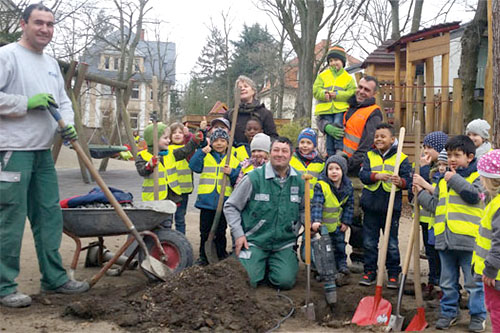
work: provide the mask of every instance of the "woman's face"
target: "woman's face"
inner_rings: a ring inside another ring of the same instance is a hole
[[[239,81],[238,83],[238,87],[240,91],[240,96],[241,102],[247,103],[251,103],[252,102],[256,92],[253,90],[251,86],[244,81]]]

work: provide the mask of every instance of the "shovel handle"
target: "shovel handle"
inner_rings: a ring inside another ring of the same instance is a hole
[[[413,232],[415,235],[415,240],[413,246],[414,279],[415,295],[417,307],[423,307],[424,304],[421,286],[420,271],[420,237],[418,237],[419,227],[419,212],[418,195],[414,199],[414,215]],[[415,125],[416,136],[415,165],[415,173],[420,173],[420,146],[421,128],[421,124],[419,120],[416,120]]]
[[[305,180],[304,198],[305,210],[305,226],[304,224],[305,232],[305,261],[306,265],[311,265],[311,227],[310,204],[310,180],[312,176],[308,174],[303,174],[302,178]]]
[[[158,132],[158,128],[157,115],[155,110],[152,114],[151,119],[153,123],[153,153],[154,157],[159,158],[158,154],[159,154]],[[159,175],[158,166],[157,166],[153,169],[154,191],[154,200],[159,200]],[[160,163],[160,161],[157,162]]]

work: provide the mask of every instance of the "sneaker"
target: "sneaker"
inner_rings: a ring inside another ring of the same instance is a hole
[[[347,266],[345,267],[339,268],[338,273],[341,273],[347,276],[349,276],[351,273],[348,267]]]
[[[481,332],[485,331],[486,324],[486,320],[481,318],[481,317],[474,315],[472,316],[471,317],[470,322],[468,328],[469,332]]]
[[[0,298],[0,304],[7,307],[18,308],[30,306],[32,301],[31,297],[27,295],[21,293],[17,291],[14,292],[8,295],[1,297]]]
[[[393,277],[389,277],[387,284],[387,288],[392,289],[397,289],[399,288],[398,277],[399,276],[391,276]]]
[[[88,282],[84,281],[78,281],[69,279],[66,283],[59,287],[53,290],[43,290],[44,292],[49,293],[73,294],[77,294],[87,292],[90,288],[90,286]]]
[[[376,280],[376,276],[375,272],[368,272],[364,274],[359,282],[360,285],[369,286],[375,284]]]
[[[436,329],[445,330],[449,329],[451,326],[455,325],[457,321],[457,317],[448,317],[440,316],[436,323]]]

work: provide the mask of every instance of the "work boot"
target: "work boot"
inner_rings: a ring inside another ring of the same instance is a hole
[[[472,315],[470,321],[468,328],[469,332],[482,332],[484,331],[486,326],[486,320],[476,315]]]
[[[84,281],[78,281],[69,279],[66,283],[65,283],[61,286],[53,290],[43,290],[43,292],[50,293],[72,294],[76,294],[83,293],[89,290],[90,286],[88,282]]]
[[[452,326],[456,324],[457,318],[458,317],[447,317],[441,316],[436,323],[436,329],[445,330],[449,329]]]
[[[325,292],[325,296],[327,304],[332,305],[336,303],[337,302],[337,298],[336,287],[334,283],[325,283],[324,288]]]
[[[2,297],[0,297],[0,304],[7,307],[16,308],[26,307],[31,305],[32,300],[30,296],[21,293],[17,291]]]

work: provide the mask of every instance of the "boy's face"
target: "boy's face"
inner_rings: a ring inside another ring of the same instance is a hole
[[[484,139],[479,135],[475,133],[469,132],[468,131],[467,135],[473,142],[475,146],[475,147],[479,147],[484,143]]]
[[[251,153],[251,158],[255,159],[258,163],[262,163],[268,160],[268,156],[269,156],[267,152],[260,150],[253,150]]]
[[[213,142],[212,143],[212,147],[216,152],[221,153],[225,153],[226,150],[228,146],[228,142],[224,139],[220,138],[218,138]]]
[[[424,154],[431,157],[431,161],[433,162],[437,161],[439,154],[435,149],[429,146],[425,145],[424,146]]]
[[[438,161],[438,171],[440,174],[444,174],[447,170],[447,168],[448,166],[446,162],[442,161]]]
[[[457,149],[452,151],[448,150],[447,152],[448,156],[448,163],[450,168],[455,170],[460,167],[468,167],[469,163],[473,160],[475,154],[471,154],[467,155],[462,151]]]
[[[177,144],[182,144],[184,140],[184,131],[179,128],[176,128],[172,134],[172,143]]]
[[[392,145],[395,141],[395,137],[393,137],[390,130],[386,128],[381,128],[376,130],[374,138],[374,144],[376,148],[382,152],[384,152],[388,150]]]
[[[259,122],[255,120],[251,120],[247,122],[244,133],[246,137],[248,142],[250,143],[255,135],[255,134],[260,133],[262,132],[262,128]]]
[[[306,138],[302,138],[299,142],[298,146],[299,150],[299,151],[302,155],[306,155],[311,153],[314,149],[314,143],[310,140]]]
[[[170,142],[169,134],[167,130],[166,129],[160,138],[159,137],[158,144],[159,150],[167,150]]]
[[[330,58],[328,62],[329,66],[335,68],[337,70],[343,68],[343,63],[340,59],[336,58]]]
[[[330,163],[328,166],[327,173],[328,177],[331,181],[335,183],[339,182],[342,178],[343,174],[341,167],[336,163]]]

